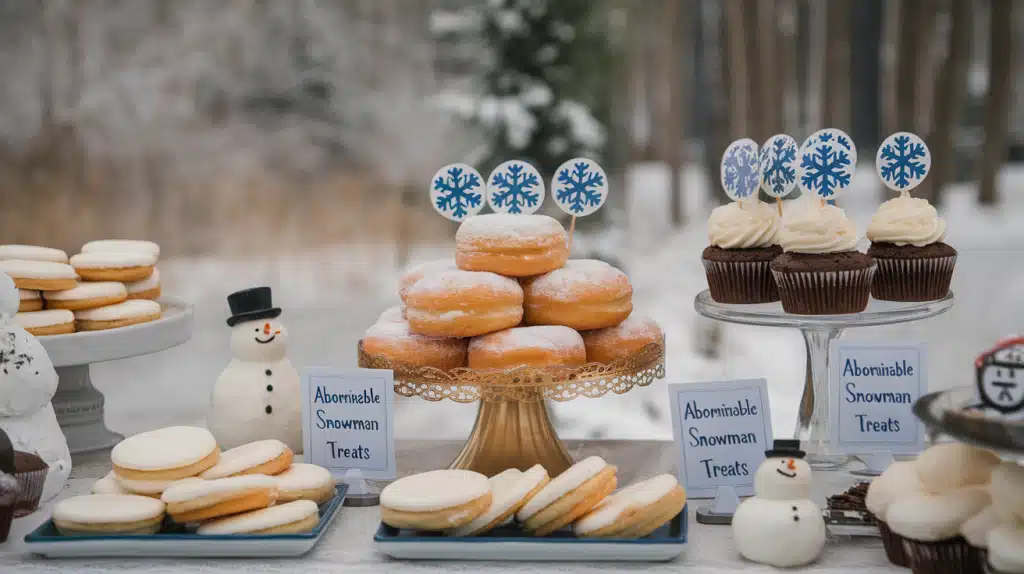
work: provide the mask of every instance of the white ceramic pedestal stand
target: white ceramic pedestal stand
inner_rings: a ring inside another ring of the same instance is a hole
[[[192,330],[192,308],[182,301],[171,298],[164,298],[159,301],[163,307],[162,317],[157,321],[115,329],[38,337],[46,350],[59,376],[59,385],[51,402],[72,454],[86,453],[110,448],[122,440],[122,436],[107,429],[104,419],[104,396],[93,386],[90,376],[90,364],[144,355],[164,350],[181,344],[189,340]]]
[[[829,344],[848,328],[885,325],[916,321],[936,316],[949,311],[953,305],[953,293],[949,292],[943,299],[927,302],[903,303],[871,300],[865,312],[842,315],[795,315],[784,312],[780,303],[748,305],[717,304],[706,289],[695,298],[695,310],[707,318],[739,324],[794,328],[799,329],[804,337],[807,355],[805,385],[799,410],[794,438],[799,439],[808,453],[807,459],[813,468],[822,470],[840,468],[849,461],[849,456],[830,453],[829,436]]]

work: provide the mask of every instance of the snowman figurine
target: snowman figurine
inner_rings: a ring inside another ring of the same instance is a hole
[[[277,439],[285,443],[297,454],[302,450],[300,383],[299,375],[286,356],[287,346],[287,331],[276,319],[282,310],[273,306],[271,288],[257,287],[232,293],[227,299],[232,314],[226,323],[232,328],[230,346],[233,358],[215,383],[207,416],[207,425],[222,449],[228,449],[259,440]]]
[[[58,376],[42,344],[13,320],[19,308],[19,292],[11,278],[0,271],[0,427],[8,436],[15,450],[38,455],[47,464],[48,469],[40,501],[48,501],[60,493],[71,471],[72,463],[65,437],[58,423],[51,401],[58,385]]]
[[[799,441],[778,439],[771,450],[766,451],[766,460],[759,466],[755,476],[755,496],[747,499],[739,505],[732,519],[733,537],[741,555],[750,561],[779,567],[799,567],[813,562],[822,552],[827,534],[820,507],[808,499],[811,482],[811,469],[803,459],[805,453],[799,449]]]

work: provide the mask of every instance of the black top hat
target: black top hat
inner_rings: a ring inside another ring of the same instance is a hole
[[[769,458],[774,457],[804,458],[806,453],[800,449],[800,441],[795,439],[775,439],[772,449],[765,451],[765,456]]]
[[[271,287],[262,286],[243,290],[230,294],[227,298],[232,316],[227,319],[227,324],[232,327],[241,322],[275,318],[281,315],[281,308],[273,307]]]

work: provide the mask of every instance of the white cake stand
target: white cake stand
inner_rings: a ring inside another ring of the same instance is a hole
[[[192,330],[192,308],[184,302],[173,298],[162,298],[160,302],[163,308],[162,317],[156,321],[116,329],[37,337],[46,350],[59,376],[59,383],[52,402],[59,423],[72,454],[92,452],[111,448],[124,437],[107,429],[104,419],[104,396],[93,386],[90,376],[90,364],[144,355],[168,349],[184,343],[190,339]]]
[[[726,322],[749,325],[795,328],[800,330],[805,340],[807,358],[805,383],[794,438],[801,440],[808,453],[808,462],[816,469],[839,468],[849,461],[849,457],[829,454],[829,348],[831,341],[837,338],[848,328],[886,325],[916,321],[936,316],[948,311],[953,307],[954,297],[952,291],[938,301],[906,303],[871,300],[866,310],[862,313],[838,315],[796,315],[784,312],[780,303],[745,305],[719,304],[712,299],[709,291],[705,290],[695,297],[695,310],[705,317]]]

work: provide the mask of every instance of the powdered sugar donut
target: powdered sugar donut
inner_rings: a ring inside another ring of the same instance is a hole
[[[11,245],[0,245],[0,260],[11,260],[44,261],[62,263],[68,263],[68,258],[67,253],[59,249],[37,246],[9,244]]]
[[[117,282],[89,282],[79,284],[74,288],[66,290],[49,292],[46,296],[46,308],[51,309],[65,309],[74,311],[106,306],[116,304],[126,300],[128,295],[124,284]]]
[[[472,339],[469,345],[468,360],[469,367],[475,369],[506,369],[521,366],[576,366],[586,364],[586,351],[583,340],[579,333],[570,328],[562,326],[535,326],[533,327],[517,327],[478,337]]]
[[[42,310],[44,303],[40,291],[19,289],[19,303],[18,312],[29,312]]]
[[[299,500],[203,523],[196,532],[201,535],[253,534],[257,535],[278,534],[294,534],[312,531],[319,523],[319,515],[317,503],[305,500]]]
[[[145,253],[151,255],[156,259],[160,257],[160,249],[159,245],[153,242],[141,240],[127,240],[110,239],[91,241],[82,246],[81,253],[115,253],[138,252]]]
[[[492,273],[458,270],[451,270],[427,276],[417,281],[407,293],[406,302],[406,313],[411,331],[418,334],[445,337],[470,337],[490,333],[518,325],[523,317],[523,290],[516,280]]]
[[[16,313],[15,318],[16,322],[32,335],[37,336],[48,336],[75,333],[75,316],[70,310],[44,310],[32,312]]]
[[[517,469],[509,469],[488,479],[492,494],[492,501],[489,509],[465,526],[447,531],[449,535],[458,537],[475,536],[489,531],[514,518],[515,513],[535,494],[550,481],[546,468],[538,464],[524,472]]]
[[[48,261],[32,261],[11,259],[0,261],[0,272],[6,273],[14,282],[19,289],[42,291],[49,291],[69,289],[74,287],[78,281],[78,276],[73,267],[68,264]]]
[[[305,463],[293,463],[288,469],[274,477],[277,481],[279,492],[278,502],[287,502],[295,500],[308,500],[318,503],[326,502],[336,495],[335,480],[327,469],[316,465]]]
[[[157,261],[156,257],[150,253],[140,252],[89,252],[76,255],[70,258],[70,264],[81,277],[88,281],[109,281],[130,282],[143,280],[151,276]]]
[[[154,268],[152,273],[148,278],[137,281],[129,282],[125,284],[126,290],[128,295],[128,299],[142,299],[155,300],[159,299],[162,290],[160,276],[160,272],[158,268]]]
[[[623,272],[603,262],[595,260],[571,260],[563,267],[524,282],[525,304],[525,323],[529,325],[562,325],[581,330],[590,330],[615,326],[627,318],[632,310],[632,287],[628,278]]]
[[[553,218],[542,215],[519,215],[496,213],[475,216],[467,219],[460,225],[456,235],[456,262],[461,269],[473,271],[489,271],[512,277],[523,277],[541,274],[561,267],[568,258],[567,234],[561,224]]]
[[[388,323],[397,322],[402,323],[406,322],[404,308],[401,306],[392,306],[385,310],[378,318],[377,323]]]
[[[292,450],[282,441],[274,439],[268,439],[245,444],[222,452],[218,463],[201,474],[200,478],[209,480],[249,474],[277,475],[291,466],[294,456]]]
[[[447,370],[466,366],[467,358],[467,343],[466,339],[447,338],[419,335],[410,331],[409,324],[404,321],[380,322],[368,328],[363,338],[363,349],[369,355],[383,357],[395,362],[418,366],[426,366]]]
[[[633,313],[619,325],[581,333],[585,344],[588,362],[607,363],[635,355],[648,345],[661,341],[663,336],[662,331],[656,322],[645,316]]]
[[[440,531],[463,526],[485,512],[490,506],[492,499],[489,482],[484,475],[472,471],[448,469],[431,471],[401,478],[387,485],[380,493],[381,521],[392,527],[431,531]]]
[[[117,328],[154,321],[161,317],[161,307],[159,303],[152,301],[140,299],[136,300],[128,300],[114,305],[79,311],[74,312],[79,330],[84,331],[93,331]]]
[[[439,260],[429,261],[417,264],[412,266],[405,271],[399,281],[399,296],[404,301],[408,291],[414,284],[425,276],[444,271],[459,269],[453,259],[441,259]]]

